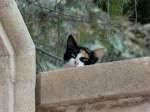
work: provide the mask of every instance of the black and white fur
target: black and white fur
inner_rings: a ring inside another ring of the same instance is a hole
[[[81,46],[78,45],[73,36],[74,35],[69,35],[68,38],[67,43],[66,50],[64,54],[64,62],[68,65],[76,67],[79,67],[88,65],[95,64],[98,60],[100,58],[99,55],[100,53],[102,57],[103,52],[104,54],[104,49],[103,48],[99,48],[92,50],[89,49],[89,48]]]

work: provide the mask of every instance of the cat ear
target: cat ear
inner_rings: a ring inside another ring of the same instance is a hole
[[[95,53],[95,58],[96,56],[99,60],[100,59],[104,56],[105,50],[104,48],[96,48],[92,51]]]
[[[76,48],[77,46],[77,44],[73,36],[74,35],[69,35],[68,37],[67,44],[67,48]]]

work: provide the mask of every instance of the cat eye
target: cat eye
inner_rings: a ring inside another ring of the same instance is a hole
[[[84,62],[89,60],[88,59],[88,58],[81,57],[80,60]]]
[[[72,53],[71,55],[74,59],[76,56],[76,55]]]

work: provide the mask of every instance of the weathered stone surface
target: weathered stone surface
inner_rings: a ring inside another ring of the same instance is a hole
[[[61,107],[60,105],[64,106],[65,105],[73,105],[77,103],[82,105],[81,101],[84,104],[89,103],[89,98],[94,98],[98,99],[100,96],[104,97],[104,96],[109,99],[108,95],[114,95],[121,94],[121,96],[128,96],[128,94],[132,94],[131,99],[135,95],[142,95],[137,93],[142,92],[143,96],[145,95],[149,97],[150,97],[150,90],[149,92],[150,86],[150,68],[149,70],[150,62],[150,58],[148,57],[143,57],[145,58],[140,58],[122,61],[113,62],[109,63],[97,64],[90,66],[78,68],[71,68],[52,71],[39,74],[37,78],[37,103],[39,107],[41,106],[45,106],[45,108],[50,107],[54,108],[56,106]],[[147,90],[147,93],[143,92],[143,91]],[[116,100],[117,98],[119,96],[116,96]],[[98,101],[101,102],[101,100]]]
[[[29,33],[25,24],[22,17],[20,12],[18,8],[17,7],[17,3],[16,5],[15,0],[0,0],[0,20],[2,23],[12,45],[17,56],[20,55],[24,55],[28,53],[28,54],[34,52],[35,47]]]
[[[6,107],[11,110],[8,111],[11,112],[34,112],[35,110],[35,82],[36,78],[35,61],[35,47],[29,33],[21,15],[14,0],[0,0],[0,22],[3,27],[0,31],[4,30],[4,31],[8,38],[8,40],[11,45],[10,45],[13,49],[15,57],[14,55],[13,59],[14,63],[14,68],[13,70],[15,71],[14,78],[11,79],[15,79],[14,84],[14,88],[12,88],[14,94],[13,96],[15,103],[16,104],[13,104],[9,105],[15,108],[13,109]],[[0,56],[4,56],[8,54],[9,52],[10,51],[6,52],[8,50],[6,46],[6,48],[7,49],[1,48],[0,49],[3,53],[3,55],[0,55]],[[6,77],[5,74],[0,71],[0,75],[1,75],[1,72],[5,78]],[[2,105],[6,105],[6,103],[2,101]],[[4,48],[7,44],[8,42],[5,42]],[[4,39],[2,40],[7,40],[4,38],[6,37],[2,36]],[[1,41],[0,43],[0,47],[1,47],[2,43]],[[8,63],[8,67],[10,64],[11,63]],[[7,68],[5,65],[4,68]],[[8,112],[6,111],[1,111],[4,112]],[[0,68],[1,69],[2,69],[1,65]],[[8,74],[9,76],[11,75],[9,74]],[[6,88],[8,87],[3,87]],[[1,78],[0,80],[1,82]]]
[[[125,99],[127,100],[121,101],[118,100],[114,101],[99,102],[89,103],[88,105],[88,103],[77,105],[65,105],[67,106],[57,105],[56,107],[56,105],[52,107],[39,107],[36,112],[149,112],[150,110],[150,101],[144,101],[140,102],[136,101],[135,102]]]
[[[16,62],[16,68],[18,68],[16,72],[17,76],[16,75],[15,87],[16,103],[16,105],[15,112],[35,112],[35,57],[34,55],[28,56],[24,55],[26,56],[16,57],[19,59]]]
[[[53,71],[48,72],[46,73],[42,73],[38,75],[38,86],[40,100],[39,103],[42,104],[48,104],[63,101],[69,100],[73,100],[87,98],[102,95],[121,92],[121,93],[133,91],[146,89],[150,89],[150,68],[149,70],[150,62],[150,58],[146,58],[132,59],[130,60],[114,62],[110,63],[98,64],[90,66],[78,68],[72,68]]]
[[[9,63],[11,63],[11,59],[7,57],[3,57],[1,58],[0,56],[0,112],[14,112],[14,107],[13,109],[14,101],[14,93],[13,95],[14,91],[14,85],[11,79],[12,76],[10,76],[15,74],[13,73],[11,67],[13,66]]]
[[[3,46],[5,46],[1,37],[0,38],[0,57],[4,56],[8,56],[9,55],[6,48]]]
[[[14,79],[15,75],[14,68],[15,67],[14,64],[14,52],[9,41],[7,36],[1,23],[0,21],[0,112],[14,112],[14,105],[13,107],[14,103]]]

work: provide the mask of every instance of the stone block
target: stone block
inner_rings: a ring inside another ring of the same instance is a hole
[[[38,100],[39,104],[48,104],[55,103],[63,101],[74,100],[82,99],[99,96],[107,94],[126,93],[134,91],[145,90],[149,90],[150,88],[150,68],[149,70],[150,62],[150,58],[146,57],[145,58],[133,59],[123,61],[119,61],[108,63],[96,64],[91,66],[76,68],[72,68],[56,70],[43,73],[39,74],[37,78],[37,86],[38,96],[40,100]]]
[[[38,74],[37,79],[37,85],[36,89],[37,93],[37,103],[39,110],[42,106],[42,108],[55,110],[59,112],[77,112],[78,109],[85,110],[82,112],[106,112],[102,109],[98,110],[95,109],[97,104],[97,107],[107,107],[103,109],[109,111],[115,112],[119,112],[119,108],[121,108],[120,112],[124,112],[128,110],[142,110],[143,108],[147,110],[149,109],[146,102],[143,103],[143,100],[149,102],[150,96],[150,68],[149,70],[150,62],[150,57],[142,57],[144,58],[139,58],[113,62],[107,63],[97,64],[84,67],[76,68],[66,68],[47,72]],[[121,106],[123,105],[124,107],[119,107],[121,101]],[[139,107],[137,102],[141,102],[140,103]],[[133,105],[130,108],[130,104],[135,104]],[[117,108],[112,109],[113,106]],[[95,110],[90,110],[93,108]],[[124,109],[122,108],[127,107]],[[147,112],[149,111],[144,111]]]

